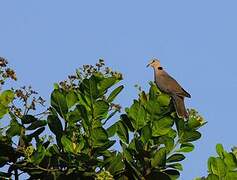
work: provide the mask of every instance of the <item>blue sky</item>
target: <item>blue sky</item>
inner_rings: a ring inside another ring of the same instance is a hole
[[[186,100],[187,107],[196,108],[205,118],[208,123],[201,131],[203,135],[202,139],[197,142],[195,151],[188,155],[184,163],[184,170],[180,179],[188,180],[206,174],[206,161],[210,155],[215,155],[215,144],[221,142],[229,150],[236,142],[234,136],[237,124],[235,113],[236,109],[237,89],[236,69],[237,63],[237,13],[236,9],[237,1],[206,0],[192,1],[185,0],[175,1],[160,1],[156,0],[144,1],[125,0],[115,1],[104,0],[98,1],[79,1],[73,0],[69,1],[47,0],[36,1],[0,1],[0,56],[6,57],[17,72],[19,80],[16,84],[23,85],[32,85],[44,97],[48,100],[53,87],[53,83],[62,80],[69,74],[73,73],[76,68],[84,64],[94,64],[99,58],[103,58],[110,67],[123,73],[125,88],[118,101],[124,107],[129,106],[137,94],[134,84],[140,84],[144,89],[148,88],[148,81],[153,80],[153,71],[144,67],[150,58],[159,57],[163,66],[193,97]]]

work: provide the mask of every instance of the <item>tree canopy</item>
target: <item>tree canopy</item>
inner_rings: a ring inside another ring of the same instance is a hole
[[[0,177],[19,179],[23,174],[27,174],[28,179],[103,179],[107,180],[116,179],[154,179],[171,180],[178,179],[183,168],[181,163],[185,158],[185,154],[191,152],[195,147],[194,142],[202,137],[198,129],[207,123],[193,108],[189,110],[189,118],[185,121],[177,116],[169,96],[161,92],[153,82],[148,83],[149,91],[145,92],[140,87],[137,98],[124,110],[116,103],[116,98],[124,88],[122,82],[122,74],[114,71],[104,65],[104,61],[100,60],[95,66],[85,65],[77,70],[75,74],[69,76],[67,80],[54,84],[50,100],[50,107],[45,107],[43,98],[30,87],[23,87],[19,89],[4,89],[3,84],[10,79],[16,80],[16,73],[8,67],[6,59],[0,59],[0,65],[1,71],[0,118],[7,119],[7,125],[1,124],[0,135],[0,167],[4,167],[5,171],[0,172]],[[221,145],[217,145],[217,151],[220,157],[216,158],[210,158],[208,162],[208,169],[210,173],[207,179],[218,177],[236,177],[236,158],[236,154],[224,151]],[[222,169],[227,168],[228,172]]]

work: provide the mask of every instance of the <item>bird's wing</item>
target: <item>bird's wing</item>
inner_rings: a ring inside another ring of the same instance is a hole
[[[179,96],[191,97],[190,94],[183,89],[178,82],[167,73],[163,70],[161,71],[163,72],[158,72],[160,73],[156,75],[159,76],[156,78],[156,82],[158,86],[159,87],[164,91],[171,94],[175,94]]]

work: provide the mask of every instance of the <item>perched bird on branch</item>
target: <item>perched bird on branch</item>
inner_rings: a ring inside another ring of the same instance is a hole
[[[154,59],[150,61],[150,62],[147,66],[147,67],[151,66],[154,70],[155,82],[159,89],[164,92],[170,95],[174,104],[178,117],[183,118],[188,118],[188,114],[185,107],[184,101],[184,97],[192,98],[191,97],[191,95],[182,88],[179,83],[166,72],[161,65],[159,60],[158,59]]]

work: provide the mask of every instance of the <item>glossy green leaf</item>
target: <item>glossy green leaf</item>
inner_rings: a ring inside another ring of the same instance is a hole
[[[116,123],[112,125],[108,128],[107,128],[106,132],[107,130],[108,137],[110,137],[114,136],[117,131],[117,123]]]
[[[45,127],[42,127],[38,129],[29,135],[28,135],[30,138],[37,137],[45,130]]]
[[[0,168],[1,168],[6,165],[6,164],[9,160],[9,158],[4,156],[0,156]],[[0,177],[1,177],[1,176],[0,175]]]
[[[212,161],[211,166],[211,172],[214,172],[212,173],[220,177],[224,177],[226,174],[226,166],[223,160],[219,158],[216,158]]]
[[[100,117],[103,119],[107,116],[109,108],[109,104],[106,102],[102,100],[99,100],[95,102],[94,107],[94,116],[96,119]]]
[[[25,115],[21,117],[21,122],[24,124],[29,124],[34,122],[37,121],[37,117],[36,119],[33,115]]]
[[[226,179],[224,180],[236,180],[237,178],[237,172],[236,171],[234,172],[228,172],[226,175]]]
[[[174,147],[174,139],[171,138],[167,136],[160,136],[159,138],[159,142],[160,144],[164,144],[166,149],[166,152],[169,153]]]
[[[120,139],[124,142],[128,144],[129,142],[129,138],[128,129],[124,124],[122,121],[118,121],[117,124],[117,133]]]
[[[101,95],[104,91],[106,91],[107,90],[114,85],[117,81],[118,80],[114,77],[107,77],[109,78],[104,78],[99,84],[99,89]]]
[[[128,114],[122,114],[120,117],[121,119],[126,125],[131,132],[134,132],[134,128],[132,124],[131,119],[126,115]]]
[[[0,104],[0,119],[4,117],[4,115],[6,115],[7,114],[9,110],[8,107],[4,106],[5,105]]]
[[[165,117],[159,120],[154,121],[152,127],[152,135],[155,136],[159,136],[167,134],[171,129],[172,125],[173,127],[174,121],[171,117]]]
[[[151,163],[152,167],[158,167],[156,166],[163,167],[164,167],[166,163],[166,149],[163,147],[161,148],[157,151],[152,159],[151,158]]]
[[[107,99],[108,102],[113,102],[113,101],[117,96],[124,88],[124,86],[122,85],[116,88],[112,91]]]
[[[49,115],[47,119],[49,128],[56,136],[61,137],[63,132],[63,128],[60,120],[58,117],[58,116],[53,115]]]
[[[185,159],[185,156],[182,154],[175,154],[171,155],[167,160],[167,163],[176,162],[177,162],[181,161]]]
[[[181,138],[181,143],[190,142],[198,140],[200,137],[201,139],[201,134],[197,131],[184,131],[184,132]]]
[[[159,102],[156,100],[149,100],[148,102],[147,100],[146,107],[147,111],[151,114],[160,114],[161,112],[161,110]]]
[[[82,105],[78,105],[76,106],[81,115],[82,118],[84,123],[83,124],[85,129],[86,129],[91,125],[89,121],[88,114],[86,108]]]
[[[31,158],[31,162],[34,164],[40,164],[44,157],[45,157],[46,151],[44,147],[42,146],[41,146],[36,149],[38,150],[34,152],[32,157]]]
[[[65,119],[66,116],[64,115],[66,115],[68,111],[67,102],[65,97],[62,92],[59,91],[61,90],[57,90],[57,89],[53,91],[51,95],[51,106],[55,108],[56,110],[60,115],[62,117]]]
[[[12,119],[14,120],[11,120],[10,126],[7,130],[6,132],[7,136],[12,137],[17,136],[15,135],[20,135],[23,127],[17,122],[19,121]]]
[[[74,153],[73,142],[64,135],[61,137],[61,142],[65,150],[65,151],[69,152]]]
[[[47,123],[47,121],[45,120],[38,120],[36,121],[31,123],[29,127],[25,128],[28,130],[34,130],[38,128],[46,125]]]
[[[169,169],[162,172],[167,173],[165,174],[170,175],[168,176],[172,179],[178,179],[180,175],[179,171],[173,169]]]
[[[179,171],[183,171],[183,169],[182,164],[178,163],[172,163],[174,164],[170,164],[166,166],[172,168],[179,170]]]
[[[190,143],[185,143],[181,144],[179,149],[175,151],[178,152],[186,152],[184,153],[190,152],[194,150],[194,145]]]
[[[95,76],[91,76],[90,79],[85,79],[81,82],[80,87],[81,91],[85,93],[84,94],[88,97],[89,97],[89,100],[93,102],[89,102],[92,103],[93,103],[94,100],[99,96],[99,92],[97,86],[97,84]]]
[[[144,143],[148,142],[148,141],[152,136],[152,131],[149,125],[144,126],[141,130],[141,139]]]
[[[157,100],[158,96],[160,93],[160,92],[156,85],[152,82],[153,83],[150,83],[151,86],[149,92],[149,100]]]
[[[209,174],[206,180],[219,180],[219,177],[217,175],[213,174]]]
[[[220,157],[221,158],[223,159],[224,157],[224,149],[222,145],[223,144],[217,144],[216,147],[216,151]]]
[[[14,98],[14,92],[10,90],[7,90],[3,91],[0,95],[0,104],[5,105],[3,106],[8,106],[9,104],[10,103],[11,103]]]
[[[93,141],[93,147],[95,148],[103,146],[106,141],[108,141],[108,136],[105,130],[103,129],[105,128],[99,127],[101,128],[96,128],[92,129],[91,136],[91,137]]]
[[[70,108],[75,105],[78,101],[78,97],[76,93],[75,92],[71,90],[72,91],[69,91],[66,95],[66,97],[67,107]]]
[[[120,153],[118,153],[112,160],[108,168],[107,167],[107,171],[108,171],[113,175],[117,173],[122,171],[124,168],[124,164],[122,158],[122,154]]]
[[[159,101],[160,106],[168,106],[170,103],[170,96],[166,94],[163,93],[159,95],[157,99],[158,103]]]
[[[230,170],[235,170],[237,167],[237,162],[236,158],[233,153],[226,153],[224,157],[224,161],[227,166]]]
[[[136,100],[129,110],[129,117],[131,117],[132,124],[135,129],[138,130],[145,126],[146,124],[146,113],[144,108],[140,105],[139,104]]]

